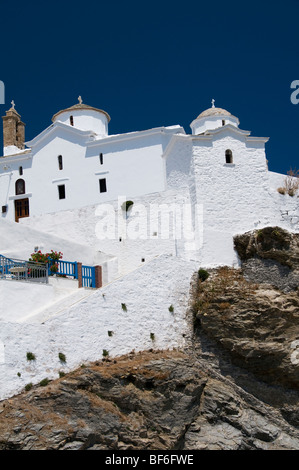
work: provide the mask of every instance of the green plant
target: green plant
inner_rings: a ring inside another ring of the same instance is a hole
[[[130,201],[126,201],[122,204],[121,208],[122,206],[122,210],[127,212],[129,209],[134,203],[133,201],[129,200]]]
[[[51,250],[51,252],[46,254],[47,258],[48,258],[54,261],[59,261],[57,260],[62,259],[63,255],[63,253],[61,252],[59,252]]]
[[[209,273],[205,270],[201,268],[198,271],[198,276],[199,280],[203,282],[209,277]]]
[[[31,389],[33,386],[33,384],[31,383],[29,383],[25,385],[25,391],[27,391],[31,390]]]
[[[66,357],[64,353],[59,352],[58,356],[60,361],[64,363],[66,362]]]
[[[17,374],[18,377],[21,377],[21,373],[19,371]]]
[[[121,303],[121,306],[123,311],[127,311],[127,307],[125,303]]]
[[[150,338],[153,342],[155,339],[155,334],[154,333],[150,333]]]
[[[28,361],[34,361],[36,358],[36,356],[31,352],[27,352],[26,356]]]
[[[109,352],[105,349],[103,349],[103,357],[107,357],[109,354]]]
[[[41,252],[41,250],[40,250],[36,252],[31,254],[31,258],[29,258],[29,262],[30,261],[38,263],[48,263],[48,255]]]
[[[55,263],[51,265],[50,268],[50,272],[53,273],[57,273],[58,271],[58,263]]]
[[[174,312],[174,308],[173,305],[170,305],[168,309],[169,311],[169,312],[173,313]]]
[[[50,379],[47,378],[43,379],[42,382],[41,380],[39,384],[40,386],[44,386],[48,385],[49,381],[49,380]]]
[[[59,377],[61,378],[65,376],[65,372],[61,371],[59,371]]]
[[[110,338],[113,334],[113,331],[108,331],[108,335]]]
[[[29,258],[29,262],[30,261],[38,263],[48,263],[49,261],[50,260],[55,262],[56,261],[57,261],[63,257],[63,254],[64,253],[51,250],[51,251],[52,252],[43,254],[40,249],[38,251],[31,254],[31,258]]]

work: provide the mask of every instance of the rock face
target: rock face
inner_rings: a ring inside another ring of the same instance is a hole
[[[44,386],[37,386],[22,394],[0,403],[0,450],[20,449],[25,450],[39,449],[80,450],[84,449],[211,450],[299,450],[299,333],[298,324],[299,311],[297,275],[298,271],[298,236],[281,232],[279,242],[268,227],[264,233],[249,233],[236,238],[236,248],[243,263],[242,269],[220,268],[209,272],[202,282],[195,273],[191,294],[189,315],[194,329],[193,341],[185,351],[147,351],[87,365]]]
[[[295,426],[283,418],[279,409],[264,402],[221,374],[216,365],[211,365],[216,355],[199,351],[195,353],[171,352],[145,352],[120,358],[115,361],[90,365],[46,386],[33,389],[25,394],[1,403],[0,438],[0,450],[20,449],[25,450],[53,449],[66,450],[102,449],[126,450],[130,449],[179,450],[205,449],[212,450],[273,449],[299,449],[299,436]],[[294,404],[296,399],[289,394]]]

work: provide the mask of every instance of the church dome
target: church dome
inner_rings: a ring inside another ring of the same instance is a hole
[[[81,102],[79,102],[79,103],[72,106],[63,110],[58,111],[52,118],[53,123],[61,113],[69,112],[87,110],[92,110],[103,114],[106,115],[108,121],[108,123],[111,119],[108,113],[107,112],[97,108],[84,104]]]
[[[203,134],[208,132],[230,124],[236,127],[240,124],[238,118],[234,116],[228,111],[222,108],[215,107],[214,102],[216,100],[212,100],[212,107],[201,112],[196,119],[194,119],[190,125],[193,135]]]
[[[54,122],[58,121],[69,125],[81,130],[87,131],[91,131],[102,137],[106,136],[108,133],[108,124],[111,118],[107,112],[97,108],[88,105],[83,103],[81,98],[79,95],[78,103],[65,109],[59,111],[52,117],[52,121]]]
[[[226,116],[231,116],[231,113],[226,110],[221,108],[212,107],[204,111],[199,115],[197,119],[202,117],[213,116],[219,116],[217,115]]]

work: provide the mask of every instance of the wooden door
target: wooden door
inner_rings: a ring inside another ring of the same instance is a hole
[[[23,198],[25,199],[21,199],[15,200],[15,221],[18,222],[20,218],[27,217],[29,216],[29,199],[27,198]]]

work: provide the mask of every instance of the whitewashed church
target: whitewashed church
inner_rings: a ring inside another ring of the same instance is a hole
[[[110,118],[107,112],[84,104],[79,97],[79,103],[58,112],[53,116],[51,125],[29,142],[25,142],[25,126],[13,103],[3,119],[4,154],[0,159],[0,255],[25,261],[37,246],[45,253],[52,249],[63,252],[63,260],[102,268],[103,282],[100,288],[80,287],[78,279],[50,276],[48,283],[24,282],[13,275],[0,281],[0,400],[19,392],[29,383],[37,384],[45,378],[54,379],[63,371],[70,371],[86,363],[99,360],[103,351],[111,357],[148,349],[167,350],[184,348],[193,332],[189,308],[191,280],[199,267],[241,266],[234,248],[233,236],[257,228],[276,225],[294,232],[299,232],[298,192],[292,195],[276,191],[283,185],[286,176],[269,171],[265,150],[268,138],[251,136],[250,131],[240,129],[238,118],[214,104],[190,121],[191,132],[177,125],[109,136],[108,127]],[[30,350],[37,359],[30,365],[25,354]],[[60,352],[67,358],[64,366],[59,359]],[[132,203],[128,211],[121,201]]]
[[[199,114],[190,124],[191,133],[187,133],[180,125],[176,125],[114,135],[109,135],[108,128],[110,117],[106,111],[84,104],[80,96],[77,104],[57,112],[52,118],[52,124],[29,142],[25,142],[25,125],[15,108],[14,102],[3,118],[4,151],[0,161],[0,205],[2,209],[2,218],[12,221],[19,222],[26,218],[33,220],[46,214],[58,214],[115,201],[121,196],[147,204],[158,196],[160,203],[182,202],[191,206],[191,223],[193,231],[193,244],[178,241],[175,249],[185,253],[189,245],[189,255],[208,265],[215,263],[233,264],[235,259],[232,240],[234,234],[273,224],[297,231],[299,227],[298,208],[298,198],[277,193],[277,187],[282,186],[285,176],[269,171],[265,150],[268,137],[253,137],[249,131],[239,129],[239,119],[224,109],[216,107],[212,99],[212,106]]]

